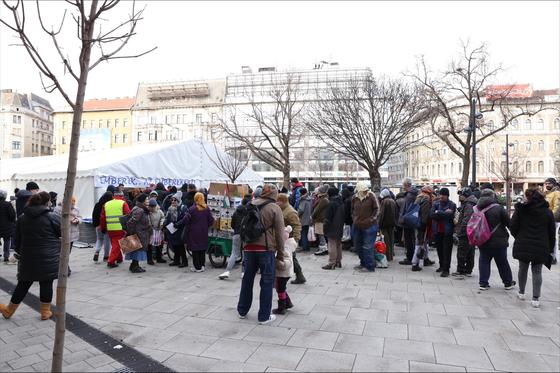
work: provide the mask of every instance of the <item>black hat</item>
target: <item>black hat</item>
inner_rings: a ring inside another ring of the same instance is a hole
[[[550,183],[554,185],[558,184],[557,183],[556,179],[552,177],[550,177],[546,179],[545,182],[546,183]]]
[[[290,182],[295,183],[297,183],[299,181],[298,178],[294,177],[293,176],[290,180]]]
[[[107,185],[106,191],[113,193],[116,191],[116,187],[113,185],[109,185],[108,187]]]
[[[338,188],[334,187],[330,187],[327,192],[329,197],[333,197],[338,195],[339,193],[339,192]]]
[[[450,195],[449,190],[449,189],[444,187],[440,189],[439,194],[443,196],[448,196]]]
[[[458,195],[462,195],[466,197],[468,197],[472,195],[472,191],[471,188],[467,187],[463,188],[462,188],[458,191]]]
[[[480,185],[480,189],[481,191],[487,189],[494,190],[494,188],[492,184],[490,183],[484,183]]]
[[[40,189],[37,183],[32,181],[26,184],[26,190],[29,191],[34,190],[38,190]]]

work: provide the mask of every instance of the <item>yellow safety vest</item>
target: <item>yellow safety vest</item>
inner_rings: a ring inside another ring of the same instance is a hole
[[[107,231],[119,231],[123,230],[122,226],[121,226],[119,218],[123,216],[123,208],[125,201],[117,199],[113,199],[113,200],[106,202],[104,206],[106,219]]]

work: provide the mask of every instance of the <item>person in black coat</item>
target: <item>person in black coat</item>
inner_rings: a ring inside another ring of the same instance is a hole
[[[555,243],[555,224],[553,215],[549,208],[548,204],[541,193],[536,189],[528,189],[525,191],[526,203],[515,203],[515,210],[511,221],[510,230],[515,239],[513,247],[513,257],[519,261],[519,269],[518,273],[519,289],[518,298],[523,300],[525,295],[525,289],[529,264],[531,264],[533,291],[532,303],[533,307],[539,307],[539,299],[541,291],[542,279],[542,267],[543,263],[549,270],[551,267]]]
[[[0,190],[0,237],[3,241],[3,247],[4,263],[9,261],[12,238],[14,232],[16,217],[16,213],[11,203],[6,201],[7,192],[3,190]]]
[[[99,255],[102,245],[104,248],[104,255],[103,260],[104,262],[108,261],[109,256],[111,248],[111,242],[107,232],[103,233],[101,225],[101,214],[105,203],[113,199],[113,193],[108,191],[101,196],[99,200],[94,206],[92,214],[92,224],[96,231],[96,242],[95,251],[93,259],[94,262],[98,262]]]
[[[18,282],[8,305],[0,304],[0,312],[6,318],[10,318],[26,295],[34,281],[39,281],[40,285],[41,317],[42,321],[48,319],[53,315],[50,310],[53,293],[53,280],[58,278],[61,228],[58,215],[49,211],[50,195],[46,192],[41,192],[30,197],[26,207],[16,223],[16,246],[15,250],[20,256],[18,263]]]
[[[507,229],[510,223],[510,219],[508,214],[502,206],[497,203],[497,199],[493,190],[489,189],[484,189],[481,194],[476,207],[479,212],[488,207],[485,215],[489,228],[492,233],[490,239],[480,246],[479,267],[479,290],[487,290],[490,288],[489,281],[491,270],[491,261],[494,259],[502,281],[507,291],[513,289],[516,283],[513,279],[512,271],[507,258],[507,249],[509,245],[509,235]]]
[[[341,266],[342,250],[341,241],[343,234],[343,229],[345,221],[345,210],[344,203],[336,187],[332,187],[327,190],[329,201],[326,208],[325,217],[323,227],[325,236],[328,238],[328,243],[329,263],[321,268],[328,270],[334,269]]]

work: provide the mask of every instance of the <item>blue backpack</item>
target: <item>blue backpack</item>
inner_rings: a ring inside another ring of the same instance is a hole
[[[405,228],[414,229],[421,227],[420,210],[420,205],[416,203],[412,203],[405,212],[402,220],[402,224]]]

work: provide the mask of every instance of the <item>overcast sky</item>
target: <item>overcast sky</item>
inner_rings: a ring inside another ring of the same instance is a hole
[[[142,81],[166,81],[224,77],[227,73],[239,73],[243,64],[255,69],[264,66],[275,66],[280,70],[288,68],[312,68],[315,63],[322,60],[338,62],[343,67],[369,67],[377,74],[397,75],[414,66],[415,56],[423,54],[436,70],[445,67],[458,48],[460,38],[474,43],[487,42],[493,62],[501,62],[509,68],[503,76],[502,82],[532,83],[535,89],[560,87],[560,1],[439,2],[323,2],[319,1],[307,2],[178,2],[138,2],[147,7],[134,40],[126,49],[130,54],[157,45],[157,51],[135,60],[116,60],[92,70],[85,98],[97,98],[135,95],[138,83]],[[12,32],[0,26],[0,87],[35,92],[49,99],[55,108],[64,103],[60,95],[43,93],[37,71],[22,47],[8,46],[16,41]],[[62,2],[42,3],[45,8],[45,23],[51,24],[61,17],[66,4]],[[75,30],[69,18],[60,44],[76,47]],[[117,22],[133,3],[127,1],[120,4],[109,21]],[[39,38],[41,50],[56,58],[48,40]],[[27,14],[36,13],[34,3],[27,3]],[[29,20],[34,36],[40,33]],[[0,16],[4,18],[9,16],[2,6]]]

